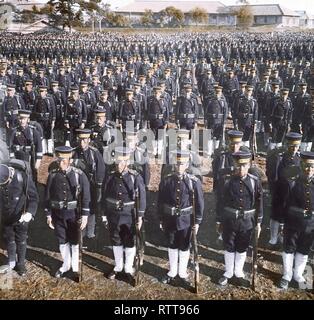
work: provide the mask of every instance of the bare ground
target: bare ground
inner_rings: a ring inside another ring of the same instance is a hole
[[[265,193],[265,220],[260,242],[257,283],[256,290],[239,288],[231,283],[227,289],[220,289],[216,283],[223,272],[223,252],[221,246],[217,241],[214,219],[214,197],[212,193],[212,179],[208,176],[204,177],[203,184],[205,195],[205,217],[198,234],[199,246],[200,276],[200,291],[199,295],[193,294],[193,287],[181,287],[180,284],[174,285],[164,285],[159,282],[160,278],[168,271],[168,265],[166,243],[163,233],[159,229],[156,208],[157,192],[160,174],[160,165],[153,165],[151,182],[148,194],[148,206],[145,223],[146,237],[145,261],[140,273],[141,279],[139,285],[135,288],[129,284],[122,277],[118,280],[109,280],[103,275],[110,272],[113,265],[113,256],[108,237],[108,232],[98,220],[96,229],[97,235],[95,242],[85,243],[88,247],[83,253],[83,282],[77,283],[72,280],[71,276],[61,279],[57,279],[52,276],[61,265],[61,259],[54,234],[46,225],[43,210],[43,204],[41,203],[35,220],[31,225],[29,235],[27,258],[27,266],[28,272],[25,278],[21,278],[13,271],[11,275],[13,282],[12,290],[0,290],[0,299],[40,299],[49,300],[53,299],[72,300],[81,299],[85,300],[92,299],[121,299],[125,300],[132,299],[148,300],[175,299],[189,300],[198,299],[212,300],[255,299],[261,300],[268,299],[314,299],[313,292],[300,291],[292,287],[286,292],[281,291],[276,287],[281,275],[281,266],[282,262],[280,250],[272,251],[266,248],[269,231],[267,227],[269,211],[269,198]],[[51,159],[46,157],[43,162],[39,178],[39,190],[42,200],[47,168]],[[251,259],[249,255],[245,268],[249,280]],[[0,248],[0,260],[1,264],[5,263],[5,251]],[[257,163],[263,168],[265,163],[265,159],[260,158]],[[4,282],[7,275],[0,275],[0,284]],[[191,277],[193,280],[193,266],[189,265]],[[210,164],[204,160],[204,165]]]

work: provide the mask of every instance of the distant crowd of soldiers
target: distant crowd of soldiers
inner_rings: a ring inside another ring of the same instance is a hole
[[[284,226],[284,274],[279,287],[286,289],[292,278],[293,260],[295,256],[295,279],[301,288],[305,281],[302,275],[314,237],[314,155],[311,151],[314,133],[314,36],[309,33],[271,33],[260,34],[238,33],[195,33],[127,35],[112,33],[90,35],[77,33],[71,34],[16,35],[3,33],[0,37],[0,80],[2,96],[0,115],[3,138],[8,145],[10,158],[28,162],[33,181],[28,177],[27,190],[16,175],[22,168],[15,162],[0,165],[0,179],[2,206],[3,223],[7,228],[5,233],[8,255],[8,267],[16,269],[22,276],[26,273],[25,262],[27,225],[36,212],[38,203],[36,191],[37,174],[43,155],[55,155],[58,159],[50,165],[45,197],[45,208],[48,225],[55,230],[64,264],[55,274],[59,278],[71,269],[79,277],[81,230],[88,239],[95,239],[96,212],[101,212],[103,222],[108,224],[116,266],[108,276],[112,280],[123,271],[132,280],[134,275],[133,265],[138,253],[144,250],[143,219],[146,208],[146,190],[150,179],[149,155],[156,158],[170,149],[166,136],[166,128],[175,128],[177,135],[176,154],[166,154],[159,190],[158,209],[162,228],[167,236],[170,270],[161,282],[170,283],[178,276],[186,282],[192,232],[196,234],[203,217],[204,201],[199,154],[191,151],[194,142],[192,131],[206,129],[211,132],[202,149],[204,157],[213,158],[212,168],[217,205],[217,230],[224,242],[226,271],[218,283],[223,286],[235,275],[239,285],[245,285],[243,267],[254,229],[259,236],[263,213],[263,192],[260,175],[251,164],[259,151],[267,151],[267,176],[272,197],[271,234],[270,245],[277,245],[280,231]],[[17,192],[13,189],[30,195],[24,205],[7,197],[8,193]],[[150,130],[153,134],[152,142],[142,138],[142,134]],[[291,208],[297,208],[294,213],[298,217],[290,218]],[[232,124],[233,130],[226,130],[227,122]],[[284,142],[288,147],[288,151],[282,149]],[[305,218],[300,223],[302,209]],[[227,133],[229,145],[225,143]]]

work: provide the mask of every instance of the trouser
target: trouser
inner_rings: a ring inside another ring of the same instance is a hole
[[[8,257],[8,263],[12,269],[15,265],[19,266],[24,267],[25,263],[26,249],[27,251],[28,225],[29,223],[24,222],[20,223],[21,222],[17,222],[13,224],[3,225],[3,236],[5,243],[7,251]]]

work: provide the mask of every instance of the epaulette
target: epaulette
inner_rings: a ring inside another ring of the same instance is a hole
[[[73,166],[71,167],[74,172],[80,175],[82,175],[83,171],[80,169]]]
[[[199,179],[194,175],[190,173],[188,173],[187,176],[192,180],[195,182],[199,181]]]
[[[253,179],[257,181],[260,179],[256,176],[252,174],[248,173],[248,176]]]
[[[95,151],[99,150],[95,147],[91,145],[89,145],[89,148],[94,151]]]
[[[128,169],[128,172],[135,176],[139,175],[139,174],[136,170],[132,169]]]

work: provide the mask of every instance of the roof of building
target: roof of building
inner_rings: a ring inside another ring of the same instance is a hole
[[[14,32],[26,34],[30,33],[48,31],[62,31],[62,29],[49,24],[49,22],[43,19],[42,19],[30,24],[18,23],[13,23],[9,25],[6,31],[15,33]]]
[[[223,13],[228,11],[228,7],[227,7],[222,3],[218,1],[184,1],[154,0],[136,0],[132,2],[115,10],[118,12],[125,13],[129,12],[144,13],[148,8],[154,12],[159,12],[164,9],[168,7],[172,6],[180,10],[185,13],[197,7],[204,9],[208,13],[216,13],[220,12]]]
[[[278,4],[261,4],[259,5],[249,5],[253,15],[256,16],[292,16],[296,17],[300,16],[299,14],[294,11],[293,11]],[[236,6],[230,6],[231,10],[235,10],[241,7],[240,5]]]

